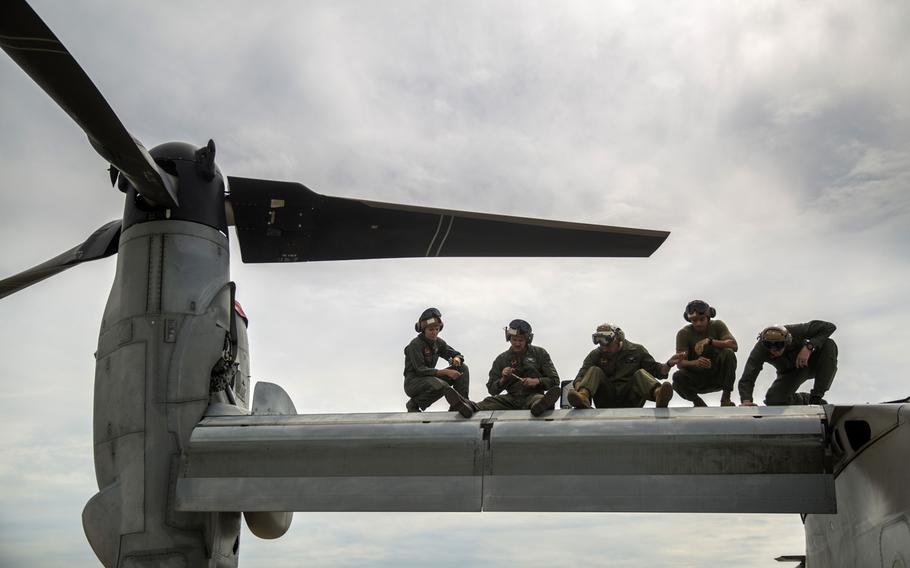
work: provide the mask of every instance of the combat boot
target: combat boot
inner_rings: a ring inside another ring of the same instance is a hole
[[[654,399],[658,408],[666,408],[670,400],[672,399],[674,391],[671,382],[662,382],[654,389],[653,393]]]
[[[827,404],[827,400],[823,399],[821,394],[814,393],[810,393],[808,401],[808,405],[823,405]]]
[[[567,394],[567,400],[573,408],[582,409],[586,409],[591,408],[591,403],[590,392],[583,387],[578,389],[570,388]]]
[[[411,398],[406,402],[406,408],[407,412],[422,412],[422,411],[418,403],[415,399]]]
[[[694,407],[705,407],[709,406],[707,404],[700,396],[696,395],[694,399],[692,399],[692,400]]]
[[[470,418],[475,411],[475,406],[471,401],[464,398],[456,391],[451,387],[447,387],[444,394],[446,400],[449,404],[451,409],[455,410],[465,418]]]
[[[531,414],[536,417],[539,416],[548,410],[554,409],[556,402],[560,399],[561,393],[561,387],[554,387],[548,390],[547,390],[544,396],[531,405],[530,410]]]
[[[737,405],[731,400],[731,391],[723,391],[722,396],[720,402],[720,407],[733,407]]]

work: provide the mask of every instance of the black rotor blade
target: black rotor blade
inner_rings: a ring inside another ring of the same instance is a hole
[[[649,257],[666,239],[668,232],[555,221],[447,210],[333,197],[320,195],[297,183],[229,177],[229,194],[243,262],[251,263],[418,257]]]
[[[87,135],[91,144],[100,155],[124,174],[144,198],[158,206],[172,208],[178,205],[175,183],[161,172],[140,142],[132,137],[88,76],[53,33],[24,0],[3,0],[0,4],[0,46],[82,129]]]
[[[99,228],[81,244],[45,262],[25,271],[0,281],[0,299],[81,263],[110,256],[117,253],[122,222],[118,219],[110,222]]]

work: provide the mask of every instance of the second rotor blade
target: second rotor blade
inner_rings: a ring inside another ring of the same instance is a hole
[[[297,183],[230,177],[230,200],[244,262],[282,262],[437,256],[450,257],[635,257],[650,256],[668,236],[667,232],[438,209],[325,196],[316,193]]]
[[[13,276],[0,280],[0,299],[23,289],[81,263],[106,257],[115,254],[118,248],[122,222],[119,219],[108,223],[98,229],[81,244],[43,263]]]

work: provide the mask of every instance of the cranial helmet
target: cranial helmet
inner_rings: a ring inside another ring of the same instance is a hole
[[[592,340],[594,344],[605,346],[616,340],[620,341],[624,341],[625,337],[623,330],[614,324],[605,323],[600,325],[596,328],[596,332],[592,336]]]
[[[716,310],[703,300],[691,300],[686,307],[683,316],[685,321],[689,322],[691,317],[697,314],[702,315],[706,315],[710,318],[714,318],[716,315]]]
[[[432,324],[438,324],[441,331],[444,324],[443,324],[440,311],[436,308],[432,307],[423,311],[415,325],[415,331],[420,333],[428,326]]]
[[[781,342],[788,346],[792,343],[792,335],[786,327],[782,325],[773,325],[765,328],[758,334],[757,339],[762,342]]]
[[[527,341],[530,345],[533,339],[532,327],[527,321],[519,319],[514,319],[504,329],[506,341],[510,341],[510,337],[517,335],[523,335],[527,336]]]

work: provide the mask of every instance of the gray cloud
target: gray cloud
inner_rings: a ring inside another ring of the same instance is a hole
[[[446,317],[445,338],[466,354],[474,377],[471,394],[480,398],[489,362],[505,346],[500,328],[514,316],[529,319],[565,379],[574,377],[594,324],[613,320],[660,358],[671,353],[681,307],[694,296],[709,299],[744,347],[768,323],[827,319],[839,325],[840,370],[829,400],[840,403],[887,400],[908,394],[892,378],[907,338],[908,138],[908,7],[895,2],[717,4],[464,2],[453,6],[418,2],[281,2],[254,9],[246,3],[200,2],[176,6],[38,2],[34,6],[84,66],[129,129],[150,147],[170,139],[217,143],[219,164],[227,174],[299,181],[321,192],[392,202],[671,230],[667,243],[650,259],[513,259],[364,261],[330,264],[231,267],[251,323],[253,376],[281,382],[302,412],[401,411],[401,356],[415,318],[426,305],[439,305]],[[92,352],[115,261],[108,259],[72,270],[0,302],[0,353],[6,363],[0,388],[7,424],[0,437],[0,564],[42,566],[66,554],[74,566],[94,564],[79,523],[82,506],[95,490],[91,460]],[[322,566],[461,564],[596,564],[701,566],[721,558],[743,566],[769,566],[774,556],[803,550],[800,522],[796,516],[570,515],[298,515],[291,535],[266,543],[245,534],[241,547],[245,566],[315,565]],[[0,271],[9,275],[80,243],[93,229],[121,214],[120,196],[82,133],[4,56],[0,60],[0,172]],[[540,529],[562,544],[577,536],[602,548],[602,559],[559,546],[529,548],[526,534]],[[766,388],[773,376],[765,370],[757,390]],[[654,534],[668,539],[661,548],[651,545]]]

